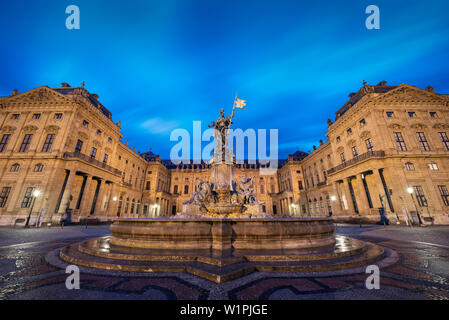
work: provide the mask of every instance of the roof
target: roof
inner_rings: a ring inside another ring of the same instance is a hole
[[[84,83],[82,86],[78,87],[72,87],[66,83],[62,83],[62,87],[54,88],[50,88],[53,90],[61,94],[70,96],[80,94],[85,96],[93,106],[101,111],[104,115],[110,119],[112,119],[112,113],[105,107],[99,102],[98,98],[99,98],[97,94],[92,94],[87,90],[84,87]]]

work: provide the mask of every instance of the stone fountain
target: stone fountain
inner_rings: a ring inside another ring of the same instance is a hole
[[[211,182],[197,179],[197,188],[190,200],[184,203],[183,211],[173,218],[141,219],[117,219],[111,227],[111,236],[86,241],[69,246],[60,251],[60,257],[68,263],[101,269],[140,272],[188,272],[218,283],[230,280],[251,272],[312,272],[344,269],[371,264],[383,258],[385,253],[381,247],[342,236],[334,236],[335,229],[332,218],[276,218],[263,213],[262,204],[254,195],[253,178],[242,177],[239,181],[234,181],[234,172],[235,164],[233,152],[228,146],[228,134],[235,111],[235,105],[231,116],[226,117],[222,109],[220,118],[212,124],[217,145],[212,161]]]

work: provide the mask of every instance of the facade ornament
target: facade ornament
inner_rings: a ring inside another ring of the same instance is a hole
[[[46,127],[45,126],[45,131],[51,134],[57,134],[58,130],[59,132],[60,127],[54,125],[50,125]]]
[[[363,80],[363,87],[361,89],[362,94],[366,94],[373,93],[374,91],[374,87],[370,85],[369,86],[365,80]]]
[[[37,127],[33,125],[28,125],[24,127],[23,130],[25,132],[34,132],[38,130],[38,127]]]

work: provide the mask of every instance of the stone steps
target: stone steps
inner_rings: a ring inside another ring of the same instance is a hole
[[[257,255],[254,251],[249,255],[241,255],[224,253],[220,256],[214,251],[177,250],[162,250],[141,249],[130,252],[129,248],[110,246],[107,237],[90,240],[63,248],[60,252],[61,259],[72,264],[99,269],[134,272],[187,272],[217,283],[225,282],[253,272],[313,272],[337,270],[358,267],[371,264],[383,258],[385,254],[382,248],[374,244],[344,237],[337,236],[337,243],[334,250],[323,252],[317,249],[315,253],[281,254],[284,252],[261,252]]]

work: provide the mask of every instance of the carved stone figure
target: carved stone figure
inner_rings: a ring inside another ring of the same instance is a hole
[[[246,178],[244,175],[237,184],[237,191],[239,198],[243,203],[244,204],[251,204],[249,205],[261,204],[261,203],[256,197],[254,194],[254,176],[250,178]]]
[[[191,198],[187,201],[183,203],[184,205],[189,204],[202,205],[204,202],[209,201],[212,195],[212,189],[209,183],[199,178],[197,178],[196,192],[194,192]]]
[[[231,116],[225,116],[225,113],[223,109],[220,110],[221,117],[219,118],[208,127],[210,128],[214,128],[214,137],[217,143],[217,149],[214,153],[214,159],[219,159],[215,157],[217,156],[223,158],[222,156],[227,154],[228,150],[228,142],[229,130],[232,123],[233,118],[235,114],[235,107],[232,112]]]

